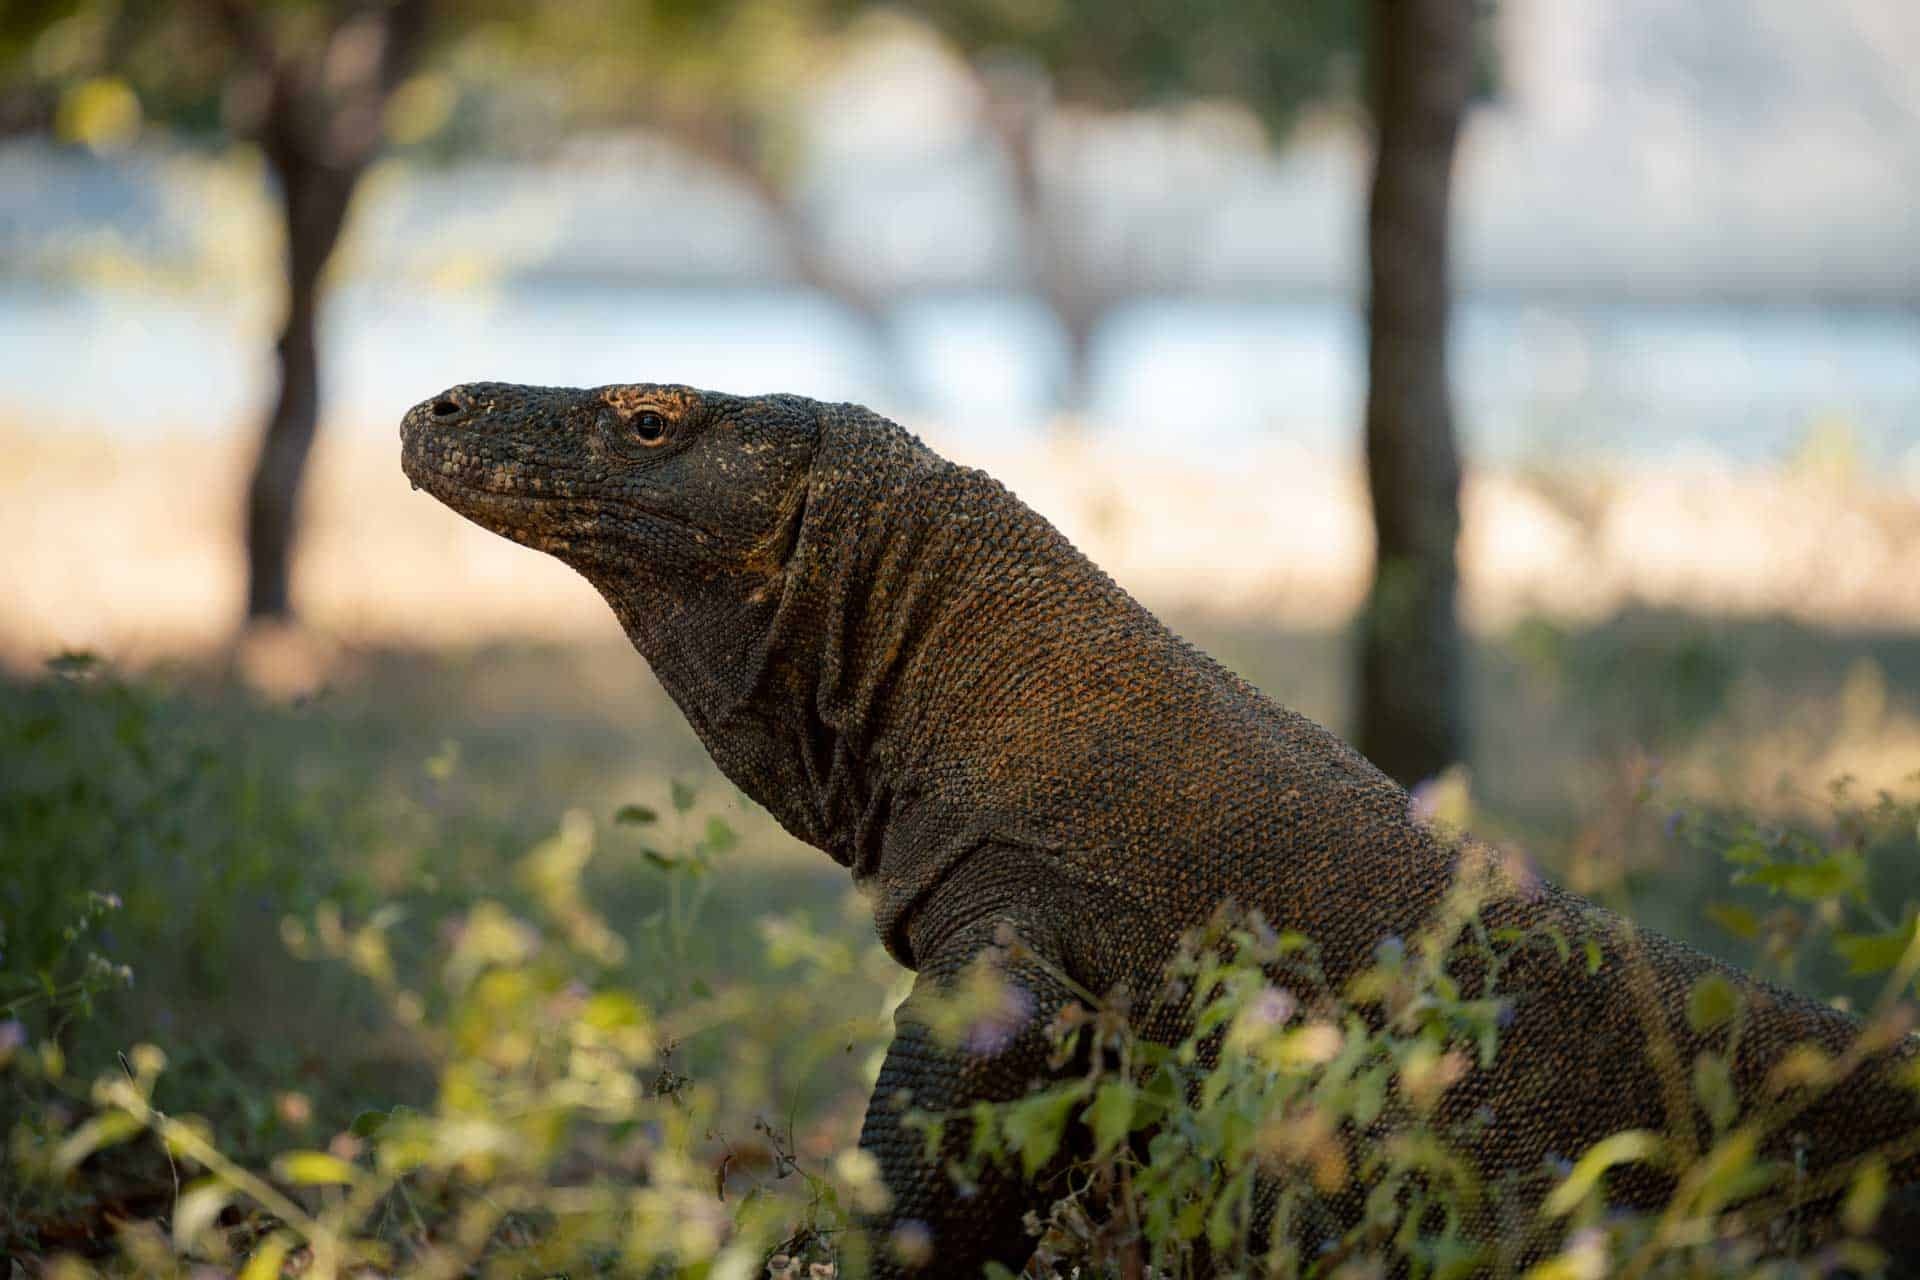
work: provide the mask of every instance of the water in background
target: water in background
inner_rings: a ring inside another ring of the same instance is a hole
[[[729,390],[781,390],[871,403],[908,422],[1010,441],[1039,432],[1050,419],[1065,374],[1062,338],[1048,313],[1031,299],[1001,295],[926,296],[897,307],[876,327],[827,299],[804,293],[611,287],[531,278],[484,293],[437,293],[357,281],[334,294],[324,322],[327,417],[350,430],[389,431],[406,406],[453,382],[481,379],[566,384],[665,379]],[[1695,451],[1760,462],[1788,456],[1818,423],[1843,423],[1867,461],[1920,475],[1920,312],[1890,307],[1756,307],[1467,300],[1457,308],[1455,379],[1460,424],[1469,448],[1480,459],[1655,458]],[[1283,438],[1330,451],[1357,448],[1364,392],[1365,337],[1358,312],[1345,300],[1322,297],[1288,301],[1146,300],[1116,311],[1098,333],[1092,355],[1090,419],[1105,439],[1233,462],[1250,443]],[[0,287],[0,419],[41,429],[226,433],[251,420],[269,387],[265,339],[229,302],[13,283]]]

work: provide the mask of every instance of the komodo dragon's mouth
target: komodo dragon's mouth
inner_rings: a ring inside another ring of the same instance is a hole
[[[574,545],[571,536],[586,532],[592,517],[573,496],[532,491],[504,473],[504,468],[481,465],[479,474],[495,482],[474,477],[472,464],[465,456],[427,448],[412,429],[403,429],[403,470],[413,491],[424,491],[469,520],[503,536],[549,554],[561,554]],[[573,505],[578,513],[571,518],[555,508]]]
[[[410,417],[401,423],[402,467],[413,489],[439,493],[442,488],[454,491],[541,500],[564,496],[545,492],[536,477],[530,485],[516,463],[488,458],[472,449],[464,433],[451,433]]]
[[[708,548],[717,542],[712,531],[672,514],[602,497],[583,497],[577,494],[533,491],[516,483],[511,489],[470,479],[460,459],[439,458],[422,452],[411,424],[403,429],[403,469],[413,490],[424,490],[453,510],[491,531],[543,552],[562,556],[599,531],[601,521],[608,510],[624,510],[653,523],[678,527],[697,547]],[[494,464],[490,472],[497,478],[507,471],[506,464]]]
[[[486,529],[530,548],[564,558],[581,547],[581,539],[594,531],[595,517],[575,500],[552,495],[500,492],[447,477],[442,483],[414,481],[414,489],[423,489],[454,511]],[[573,514],[563,513],[566,506],[573,506]]]

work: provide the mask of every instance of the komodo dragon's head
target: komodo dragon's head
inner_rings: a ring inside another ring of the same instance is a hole
[[[789,396],[736,397],[675,385],[627,384],[584,389],[473,383],[451,388],[409,409],[401,424],[403,469],[414,485],[490,531],[554,555],[583,574],[607,599],[632,640],[725,771],[805,837],[826,844],[833,826],[802,779],[784,777],[792,745],[775,737],[801,730],[812,677],[793,668],[803,657],[776,636],[813,490],[824,475],[879,467],[868,438],[906,435],[865,410]],[[830,438],[859,463],[820,466]]]
[[[582,573],[607,597],[638,646],[669,683],[689,679],[687,646],[728,651],[775,592],[803,518],[809,468],[820,439],[823,406],[795,396],[733,397],[677,385],[629,384],[583,389],[473,383],[451,388],[409,409],[401,424],[403,470],[412,482],[472,521],[498,534],[553,555]],[[734,661],[740,653],[714,651],[713,660]]]
[[[599,586],[648,597],[631,603],[668,611],[692,605],[689,588],[711,582],[752,590],[779,558],[781,538],[794,523],[819,435],[819,405],[794,396],[732,397],[676,385],[630,384],[584,389],[474,383],[453,387],[409,410],[401,423],[403,469],[413,483],[483,527],[564,560]]]

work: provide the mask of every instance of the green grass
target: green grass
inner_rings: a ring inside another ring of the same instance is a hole
[[[155,1103],[175,1113],[206,1116],[240,1159],[260,1157],[295,1138],[276,1099],[299,1093],[313,1109],[306,1136],[343,1127],[362,1110],[426,1101],[436,1086],[432,1066],[378,996],[348,966],[290,955],[283,929],[329,904],[351,925],[386,907],[404,913],[390,934],[399,967],[417,971],[477,899],[500,898],[517,911],[533,909],[515,864],[577,808],[592,816],[597,850],[587,876],[591,899],[633,942],[616,978],[662,1005],[687,997],[689,984],[722,973],[750,983],[769,975],[759,919],[798,913],[857,937],[845,873],[794,843],[720,781],[634,657],[627,690],[605,697],[568,678],[577,655],[530,650],[436,657],[389,653],[355,657],[337,686],[293,706],[262,701],[207,670],[158,671],[133,681],[93,664],[0,683],[0,848],[1,1004],[12,1003],[32,1042],[61,1045],[68,1079],[86,1081],[137,1041],[160,1045],[172,1062]],[[40,1231],[102,1198],[82,1185],[68,1196],[0,1204],[1,1252],[30,1246]],[[809,991],[809,1018],[819,1025],[871,1019],[884,1002],[887,974],[861,970],[835,989]],[[662,872],[647,850],[691,848],[716,821],[738,833],[708,873]],[[771,1066],[768,1092],[809,1108],[845,1082]],[[0,1133],[11,1132],[46,1096],[0,1072]],[[676,1069],[705,1071],[734,1046],[713,1033],[680,1046]],[[120,900],[76,940],[65,933],[95,891]],[[646,829],[613,822],[617,808],[644,802],[664,816]],[[96,955],[134,977],[76,989]],[[165,1179],[151,1163],[112,1180]]]
[[[431,1105],[445,1062],[395,1011],[395,990],[417,994],[433,1023],[463,999],[443,968],[482,900],[540,919],[539,894],[519,868],[578,810],[595,850],[581,877],[584,899],[624,942],[622,957],[578,960],[585,973],[665,1011],[744,992],[764,1006],[687,1035],[668,1060],[674,1073],[730,1081],[710,1120],[732,1142],[765,1121],[820,1154],[852,1142],[871,1049],[897,976],[875,952],[870,923],[841,869],[790,839],[721,779],[637,657],[624,650],[522,646],[449,653],[349,652],[325,688],[294,704],[258,697],[211,668],[167,668],[132,677],[80,662],[0,681],[0,998],[34,1044],[61,1046],[65,1086],[0,1071],[0,1127],[16,1145],[51,1104],[84,1110],[84,1085],[134,1043],[157,1044],[171,1061],[151,1101],[170,1114],[201,1116],[242,1164],[326,1139],[365,1113]],[[1868,751],[1920,720],[1920,639],[1640,614],[1582,633],[1534,622],[1474,651],[1474,825],[1649,923],[1745,964],[1766,961],[1768,902],[1758,888],[1729,892],[1717,849],[1740,823],[1768,847],[1787,848],[1794,821],[1829,811],[1825,776],[1769,777],[1782,760],[1821,761],[1850,742]],[[99,1246],[104,1209],[172,1195],[172,1172],[153,1150],[97,1157],[61,1189],[9,1181],[0,1196],[0,1252]],[[1348,699],[1346,638],[1200,625],[1187,633],[1284,701],[1338,728]],[[338,916],[346,933],[377,920],[397,977],[387,990],[327,951],[312,922]],[[807,919],[831,961],[780,967],[761,925],[768,917]],[[1879,848],[1875,901],[1920,897],[1920,868]],[[1762,924],[1746,939],[1709,922],[1709,905],[1744,901]],[[1785,975],[1812,990],[1846,989],[1836,967],[1802,967]],[[68,937],[96,892],[119,900]],[[654,822],[616,821],[628,804],[655,811]]]

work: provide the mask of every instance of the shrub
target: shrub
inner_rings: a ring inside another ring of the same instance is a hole
[[[0,989],[0,1073],[34,1107],[11,1127],[9,1160],[24,1184],[93,1187],[130,1150],[164,1162],[171,1190],[115,1228],[113,1256],[61,1267],[175,1275],[186,1259],[261,1280],[279,1274],[859,1275],[872,1255],[854,1221],[885,1197],[872,1161],[850,1145],[888,1020],[821,1024],[820,993],[878,973],[885,961],[788,913],[763,918],[757,969],[729,972],[693,947],[735,834],[677,786],[670,815],[627,805],[610,827],[645,844],[637,865],[658,880],[660,908],[649,927],[624,935],[602,919],[590,878],[600,827],[574,814],[520,860],[517,895],[469,901],[437,928],[394,903],[325,902],[282,918],[283,941],[297,954],[356,974],[434,1082],[417,1105],[386,1103],[337,1126],[318,1123],[301,1089],[281,1086],[262,1104],[303,1139],[267,1161],[242,1156],[216,1121],[171,1110],[168,1054],[138,1045],[89,1085],[76,1082],[60,1048],[61,1029],[125,974],[97,937],[114,908],[100,875],[165,896],[280,883],[242,835],[248,789],[272,784],[221,753],[180,755],[152,695],[81,667],[11,700],[0,734],[54,748],[6,792],[5,839],[73,842],[70,865],[40,866],[15,894],[70,905],[63,921],[17,926]],[[1156,992],[1086,993],[1050,1027],[1065,1078],[1004,1105],[912,1118],[933,1144],[951,1124],[970,1126],[969,1156],[951,1169],[960,1191],[991,1162],[1056,1174],[1047,1213],[1033,1215],[1037,1276],[1520,1274],[1545,1280],[1614,1274],[1710,1276],[1870,1273],[1881,1263],[1867,1237],[1889,1192],[1888,1163],[1870,1158],[1846,1173],[1838,1237],[1792,1258],[1743,1205],[1763,1186],[1758,1121],[1733,1110],[1725,1070],[1703,1054],[1687,1080],[1713,1138],[1689,1157],[1652,1132],[1615,1133],[1561,1167],[1489,1183],[1467,1156],[1484,1116],[1451,1116],[1440,1101],[1498,1054],[1502,1027],[1501,948],[1546,945],[1568,964],[1592,963],[1584,939],[1490,937],[1476,913],[1482,887],[1468,879],[1420,937],[1384,941],[1366,970],[1333,991],[1309,939],[1227,911],[1185,941]],[[1885,798],[1856,805],[1840,790],[1823,831],[1692,812],[1678,826],[1731,867],[1734,887],[1715,917],[1774,966],[1804,981],[1820,953],[1877,990],[1862,1011],[1885,1030],[1920,972],[1915,907],[1888,908],[1886,864],[1912,860],[1919,807]],[[1622,1213],[1605,1200],[1609,1169],[1666,1160],[1677,1189],[1657,1213]],[[1003,933],[949,1019],[964,1034],[972,998],[994,1008],[995,965],[1023,947]],[[1167,999],[1194,1010],[1193,1031],[1177,1044],[1153,1044],[1133,1029]],[[1732,1017],[1731,994],[1703,981],[1689,1014],[1704,1025]],[[275,829],[294,843],[332,829],[311,813]],[[794,1082],[838,1074],[842,1086],[801,1103]],[[1841,1084],[1846,1064],[1825,1063],[1819,1085]],[[1463,956],[1479,967],[1470,987],[1456,976]]]

